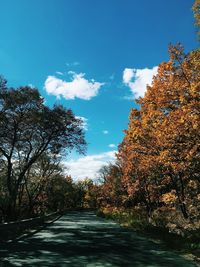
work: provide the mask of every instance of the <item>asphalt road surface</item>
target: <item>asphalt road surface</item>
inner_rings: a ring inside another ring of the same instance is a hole
[[[167,249],[162,242],[152,241],[145,237],[139,235],[133,231],[126,229],[111,221],[98,217],[92,212],[70,212],[49,226],[33,235],[14,242],[0,244],[0,267],[22,266],[33,267],[43,267],[47,266],[58,267],[62,267],[67,266],[72,267],[76,266],[85,267],[97,267],[118,266],[127,267],[131,266],[136,267],[193,267],[197,266],[195,263],[185,259],[174,252]]]

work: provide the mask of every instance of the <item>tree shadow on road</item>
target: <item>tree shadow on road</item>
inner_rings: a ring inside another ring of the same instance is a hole
[[[0,267],[19,266],[59,266],[68,266],[72,267],[79,266],[91,266],[96,267],[101,266],[146,267],[144,266],[159,267],[193,267],[198,265],[186,260],[173,252],[167,250],[163,244],[159,244],[140,236],[136,233],[130,230],[121,227],[112,221],[108,221],[102,218],[97,218],[93,212],[72,212],[67,214],[51,225],[31,237],[15,242],[8,243],[1,245],[0,252],[2,259]]]

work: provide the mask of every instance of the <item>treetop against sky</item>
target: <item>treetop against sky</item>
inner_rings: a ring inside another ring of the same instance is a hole
[[[84,1],[78,0],[50,0],[36,1],[18,0],[14,1],[8,0],[0,0],[1,7],[0,26],[1,37],[0,42],[0,73],[4,75],[11,86],[30,85],[39,89],[48,106],[55,104],[61,104],[68,108],[72,108],[77,117],[81,117],[84,121],[88,146],[88,155],[84,157],[73,154],[65,161],[70,173],[76,180],[87,176],[94,178],[97,170],[108,161],[112,161],[118,144],[123,140],[123,130],[127,128],[128,116],[131,108],[136,106],[134,99],[144,95],[146,88],[146,84],[151,84],[152,77],[157,71],[158,64],[168,60],[167,48],[169,43],[182,42],[186,52],[196,48],[198,44],[195,32],[192,8],[193,0],[171,0],[166,1],[154,0],[112,0],[106,1],[88,0]]]

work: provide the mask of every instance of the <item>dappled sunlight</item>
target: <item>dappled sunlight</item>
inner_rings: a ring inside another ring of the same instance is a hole
[[[2,260],[2,266],[36,266],[40,263],[40,266],[101,266],[132,266],[143,267],[148,266],[161,267],[192,267],[197,266],[193,263],[187,261],[173,252],[167,250],[162,243],[158,244],[146,238],[140,236],[134,232],[121,227],[115,223],[102,218],[96,217],[93,212],[70,212],[46,228],[32,236],[19,241],[5,244],[1,246],[0,253]]]

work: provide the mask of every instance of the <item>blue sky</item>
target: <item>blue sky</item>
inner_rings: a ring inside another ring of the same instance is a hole
[[[127,126],[130,109],[135,106],[134,98],[144,95],[145,84],[151,82],[152,75],[156,73],[157,65],[168,58],[167,50],[169,43],[181,42],[185,48],[186,52],[198,47],[194,26],[191,8],[193,0],[151,0],[41,0],[0,0],[1,13],[0,20],[0,73],[8,80],[10,85],[17,86],[29,84],[38,87],[48,106],[58,103],[72,109],[76,116],[84,117],[86,130],[86,139],[88,143],[88,150],[86,158],[73,153],[65,162],[74,178],[79,180],[85,176],[94,178],[96,170],[109,160],[113,160],[114,152],[123,137],[123,131]]]

